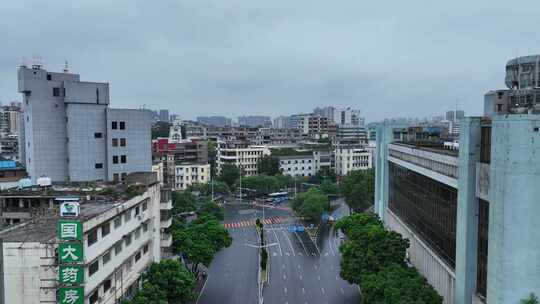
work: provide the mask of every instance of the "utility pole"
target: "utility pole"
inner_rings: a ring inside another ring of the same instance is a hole
[[[214,180],[211,174],[210,178],[211,178],[210,182],[211,180],[211,199],[213,203],[214,201]]]

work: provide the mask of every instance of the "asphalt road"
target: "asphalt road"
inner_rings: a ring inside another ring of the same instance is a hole
[[[320,232],[318,244],[314,244],[305,232],[289,232],[287,227],[297,221],[285,210],[264,208],[264,214],[268,224],[265,225],[265,237],[268,244],[275,244],[268,248],[270,257],[269,282],[262,294],[265,303],[299,304],[312,303],[359,303],[359,295],[358,288],[339,278],[339,239],[332,226],[328,226]],[[198,304],[211,304],[216,303],[229,304],[260,303],[257,285],[258,265],[257,249],[249,246],[258,243],[254,222],[256,217],[262,218],[262,208],[249,205],[230,204],[225,206],[225,222],[233,238],[233,245],[217,254],[208,271],[208,280],[199,300]],[[346,214],[346,207],[336,209],[333,215],[337,218]]]

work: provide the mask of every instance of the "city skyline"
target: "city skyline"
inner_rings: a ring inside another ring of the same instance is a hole
[[[480,102],[486,89],[501,88],[500,74],[504,72],[499,63],[522,54],[538,54],[540,43],[534,40],[534,32],[521,30],[534,27],[536,1],[515,8],[499,3],[468,3],[466,12],[461,5],[462,1],[426,6],[419,2],[395,4],[390,12],[382,5],[347,1],[338,5],[320,2],[310,2],[309,10],[304,10],[305,2],[290,3],[278,2],[259,4],[237,1],[233,5],[200,1],[151,5],[147,3],[103,9],[108,3],[98,1],[76,7],[66,2],[65,12],[44,4],[32,3],[33,8],[41,12],[43,17],[26,24],[17,22],[31,4],[21,1],[6,3],[0,31],[7,41],[19,41],[6,47],[0,65],[0,100],[19,100],[14,76],[21,57],[26,56],[29,62],[34,54],[41,55],[45,69],[60,71],[67,60],[72,71],[86,75],[86,79],[108,79],[112,87],[111,98],[121,107],[138,108],[144,105],[149,108],[166,108],[182,117],[193,118],[202,114],[236,117],[244,114],[278,116],[326,105],[349,106],[362,110],[369,122],[397,116],[430,116],[436,114],[443,105],[454,105],[457,99],[461,108],[472,115],[481,114]],[[509,14],[522,16],[509,25],[495,21],[505,19]],[[501,37],[511,37],[516,44],[501,44]],[[61,24],[75,24],[73,30]],[[55,35],[61,27],[62,35]]]

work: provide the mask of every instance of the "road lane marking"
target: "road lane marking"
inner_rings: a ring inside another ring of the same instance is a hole
[[[325,294],[325,290],[322,286],[321,288],[321,291],[323,295]]]
[[[296,256],[294,249],[292,245],[292,243],[289,237],[286,232],[282,230],[281,232],[283,233],[288,241],[288,242],[293,254],[293,256]]]
[[[282,268],[285,269],[286,268],[285,264],[282,264]]]
[[[276,240],[278,244],[280,255],[281,256],[283,256],[282,249],[280,244],[279,239],[276,232],[274,231],[276,230],[272,230],[276,239]]]
[[[318,268],[318,267],[315,263],[314,265],[314,269],[317,270]]]
[[[302,287],[302,293],[305,294],[306,292],[304,287]]]
[[[287,277],[284,273],[283,278],[285,281],[287,278]]]
[[[320,281],[321,280],[321,276],[319,274],[318,276],[318,280]]]
[[[309,255],[305,246],[303,242],[297,232],[295,232],[293,233],[300,242],[307,256],[308,255]]]
[[[299,279],[302,280],[303,278],[303,276],[301,275],[299,275]]]
[[[341,293],[344,294],[345,294],[344,289],[342,288],[340,288]]]
[[[287,293],[287,287],[284,287],[284,293]]]

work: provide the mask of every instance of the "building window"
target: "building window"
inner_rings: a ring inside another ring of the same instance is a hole
[[[89,304],[93,304],[98,303],[99,297],[99,291],[97,288],[89,297]]]
[[[113,180],[114,182],[118,182],[119,180],[119,174],[118,173],[114,173],[113,176]]]
[[[88,233],[87,246],[89,247],[96,243],[98,239],[97,230],[98,229],[93,229],[92,231]]]
[[[113,138],[112,141],[112,145],[113,147],[117,147],[118,145],[118,138]]]
[[[147,210],[148,206],[148,204],[146,200],[145,202],[143,202],[142,206],[142,210],[143,212]]]
[[[94,138],[102,138],[102,133],[101,132],[98,132],[94,133]]]
[[[51,74],[47,74],[47,79],[48,81],[52,80],[52,78]]]
[[[135,232],[135,239],[136,239],[140,238],[141,234],[141,230],[142,228],[140,227],[136,229]]]
[[[489,203],[481,199],[478,200],[479,205],[478,218],[478,235],[477,258],[477,292],[486,298],[487,290],[487,279],[488,257],[488,245],[489,223]]]
[[[119,255],[122,250],[122,241],[118,241],[118,243],[117,241],[114,247],[115,253],[115,255]]]
[[[118,157],[119,156],[115,155],[113,157],[113,164],[118,164]]]
[[[115,130],[118,129],[118,122],[116,121],[112,121],[111,124],[111,128]]]
[[[126,247],[130,245],[132,241],[132,236],[133,235],[130,234],[126,235],[125,239]]]
[[[109,234],[110,232],[110,222],[107,222],[101,225],[101,232],[102,238]]]
[[[121,130],[125,130],[126,127],[126,123],[124,121],[120,121],[120,128]]]
[[[145,244],[143,248],[143,253],[146,254],[147,253],[149,249],[149,245],[147,244]]]
[[[146,222],[142,224],[142,226],[143,232],[147,232],[148,230],[148,222]]]
[[[95,169],[102,169],[103,168],[103,164],[101,163],[95,163]]]
[[[54,87],[53,90],[53,96],[55,97],[59,97],[60,95],[60,88],[58,87]]]
[[[114,227],[115,229],[121,226],[122,224],[122,217],[121,215],[119,216],[118,217],[114,219]]]
[[[137,206],[135,208],[135,216],[139,215],[140,213],[140,208],[141,207]]]
[[[141,258],[141,251],[138,251],[135,255],[135,262],[139,261]]]
[[[120,146],[125,147],[126,145],[126,138],[120,138]]]
[[[124,215],[124,222],[127,222],[131,220],[131,209],[129,210],[127,210]]]
[[[107,264],[111,259],[111,251],[108,251],[103,255],[102,260],[103,265]]]
[[[112,284],[112,279],[108,278],[110,279],[105,280],[103,284],[103,291],[104,293],[108,292],[111,288]]]
[[[89,276],[91,276],[96,273],[99,269],[99,260],[97,260],[90,264],[90,265],[88,269],[89,272]]]
[[[126,179],[127,175],[127,173],[121,173],[121,179],[122,181]]]
[[[125,155],[121,155],[121,161],[119,161],[123,164],[125,164],[127,161],[127,156]]]

